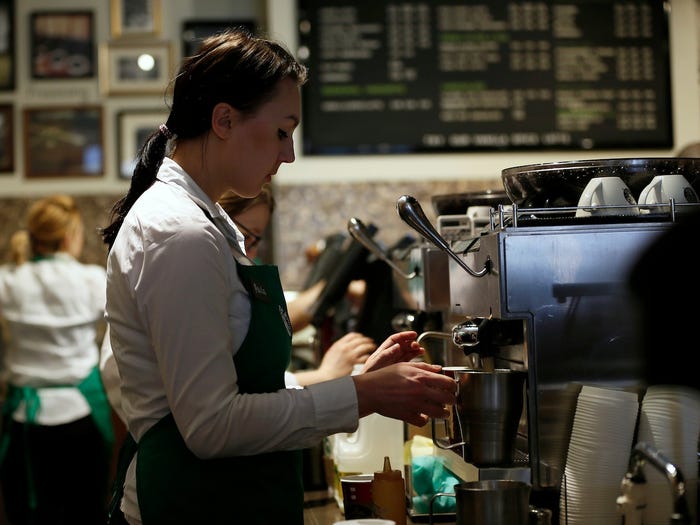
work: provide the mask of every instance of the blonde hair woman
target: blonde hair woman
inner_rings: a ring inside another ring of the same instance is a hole
[[[0,267],[0,314],[9,332],[6,366],[8,387],[3,409],[0,443],[0,476],[6,513],[10,523],[18,525],[101,523],[105,521],[111,446],[113,440],[110,411],[98,372],[97,324],[104,314],[106,275],[103,266],[82,264],[78,259],[83,248],[84,227],[81,215],[73,199],[66,195],[54,195],[39,200],[29,207],[25,229],[16,233],[10,241],[10,263]]]

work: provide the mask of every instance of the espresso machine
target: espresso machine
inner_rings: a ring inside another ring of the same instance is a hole
[[[641,214],[612,214],[601,217],[576,217],[575,198],[536,208],[537,198],[527,203],[516,194],[511,205],[499,205],[491,214],[489,227],[475,234],[456,218],[441,222],[437,231],[427,219],[418,201],[406,194],[396,202],[400,217],[449,258],[449,314],[446,320],[451,326],[453,343],[463,349],[465,355],[477,355],[480,360],[491,360],[491,367],[527,370],[526,394],[517,442],[519,460],[493,474],[498,478],[521,478],[524,470],[532,485],[535,504],[552,509],[557,523],[558,503],[578,393],[584,384],[628,390],[642,395],[645,389],[645,362],[640,343],[639,326],[628,287],[628,273],[646,246],[671,227],[683,207],[670,202],[670,211]],[[653,177],[655,171],[670,169],[663,163],[646,162],[642,175],[635,171],[638,163],[621,164],[629,173],[627,181],[635,191]],[[453,457],[450,468],[462,478],[494,478],[487,472],[481,472]],[[694,181],[700,166],[700,158],[672,166]],[[546,166],[541,169],[526,167],[541,176],[553,170]],[[609,161],[592,163],[597,172],[610,165]],[[526,193],[522,179],[518,188]],[[614,174],[625,173],[624,169],[617,168]],[[546,187],[539,178],[537,188]]]

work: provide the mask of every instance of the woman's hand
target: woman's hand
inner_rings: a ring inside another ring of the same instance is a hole
[[[352,376],[357,391],[359,416],[363,417],[372,413],[378,413],[384,416],[402,420],[410,424],[421,427],[425,425],[430,418],[449,418],[448,407],[454,404],[458,384],[451,378],[442,374],[440,366],[419,362],[400,362],[372,371]]]
[[[365,362],[362,373],[380,369],[389,365],[401,362],[409,361],[425,353],[425,349],[416,342],[417,334],[415,331],[405,331],[390,335],[372,354]]]

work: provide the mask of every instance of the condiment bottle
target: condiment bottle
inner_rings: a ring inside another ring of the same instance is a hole
[[[376,517],[394,521],[398,525],[406,525],[406,498],[404,481],[400,470],[392,470],[389,456],[385,456],[383,470],[374,472],[372,487],[372,495],[374,511]]]

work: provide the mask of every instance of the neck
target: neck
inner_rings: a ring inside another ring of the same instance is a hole
[[[226,188],[221,186],[215,173],[215,168],[212,164],[212,151],[210,151],[213,145],[207,141],[208,133],[204,138],[200,138],[182,141],[178,143],[171,156],[174,161],[178,163],[206,194],[215,203]]]

